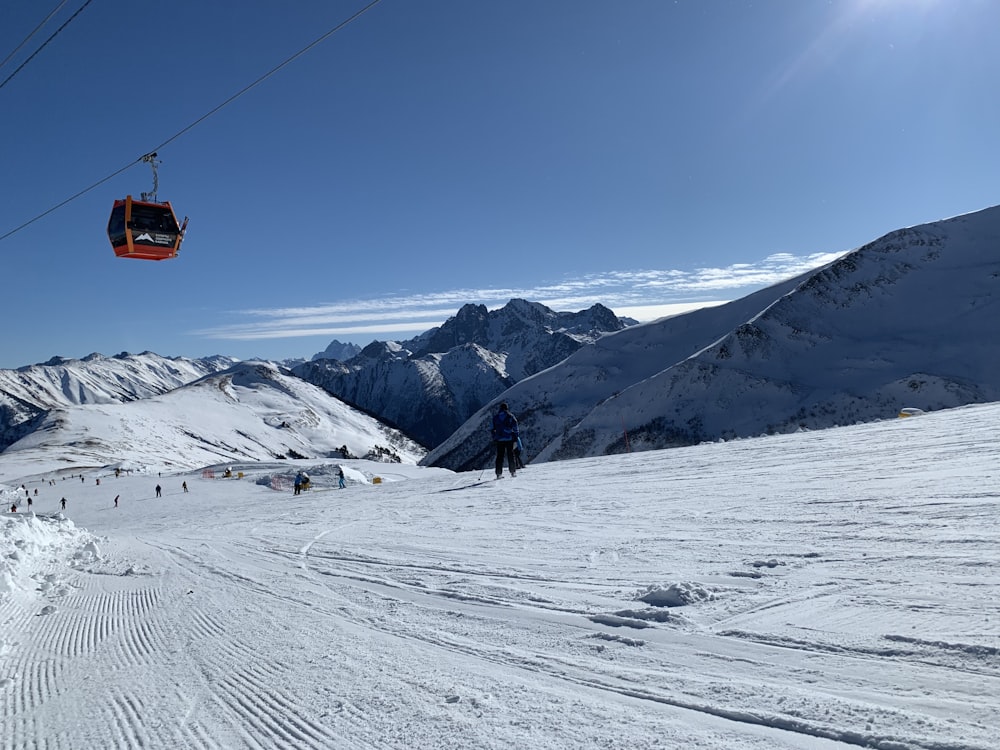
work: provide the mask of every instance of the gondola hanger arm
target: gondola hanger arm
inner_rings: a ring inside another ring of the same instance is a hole
[[[158,182],[158,178],[157,167],[160,162],[157,158],[157,152],[152,152],[143,156],[140,160],[150,164],[153,174],[153,188],[151,192],[145,192],[141,193],[141,200],[148,201],[157,202]]]

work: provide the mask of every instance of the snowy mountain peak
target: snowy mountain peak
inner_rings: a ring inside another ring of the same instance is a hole
[[[583,346],[625,326],[608,308],[598,305],[578,313],[553,311],[542,304],[514,299],[498,310],[488,311],[484,305],[466,304],[444,324],[406,342],[372,342],[357,356],[346,362],[318,361],[296,366],[293,372],[355,406],[399,428],[424,445],[433,446],[446,438],[472,413],[517,381],[554,365]]]
[[[726,305],[700,310],[607,335],[596,345],[584,347],[553,368],[523,380],[502,395],[518,415],[532,460],[553,460],[674,446],[894,418],[904,406],[932,410],[1000,399],[1000,206],[947,220],[891,232],[824,267]],[[475,439],[497,398],[428,455],[426,463],[456,469],[480,466],[492,448]]]
[[[356,356],[363,348],[355,344],[341,342],[337,340],[333,340],[324,351],[314,354],[310,360],[331,359],[343,361]]]

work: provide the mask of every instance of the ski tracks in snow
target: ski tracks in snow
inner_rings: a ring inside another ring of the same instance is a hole
[[[224,610],[191,588],[183,575],[108,575],[94,567],[65,576],[71,592],[49,604],[30,597],[8,600],[0,610],[6,640],[0,654],[4,683],[0,692],[0,711],[4,717],[0,748],[31,748],[40,736],[49,750],[75,750],[83,747],[122,750],[140,747],[248,748],[297,750],[334,747],[337,734],[302,710],[296,697],[282,687],[288,667],[267,656],[266,639],[250,640],[228,630]],[[54,737],[46,729],[47,719],[66,727],[65,715],[75,716],[73,733]]]
[[[67,712],[78,717],[80,737],[51,738],[51,748],[79,748],[81,738],[89,738],[108,747],[135,747],[143,743],[142,699],[114,687],[136,677],[154,664],[156,655],[164,649],[167,638],[156,612],[160,607],[160,591],[154,586],[88,593],[85,573],[72,577],[70,584],[85,591],[63,596],[48,614],[32,614],[29,607],[21,608],[20,616],[4,616],[8,628],[22,640],[5,665],[11,683],[2,695],[5,724],[4,734],[14,748],[28,745],[43,732],[47,716]],[[63,699],[64,694],[76,694],[81,685],[93,684],[93,692],[102,696],[99,704],[71,704]],[[111,687],[110,697],[104,692]]]
[[[558,737],[565,747],[646,747],[665,737],[680,746],[759,748],[869,747],[884,750],[981,750],[996,744],[990,712],[1000,688],[999,644],[988,639],[996,617],[993,496],[936,497],[917,515],[889,481],[884,492],[865,486],[864,501],[841,503],[840,488],[816,483],[805,497],[799,475],[759,497],[749,489],[739,501],[714,487],[718,479],[683,471],[684,451],[670,454],[671,481],[649,474],[628,486],[633,497],[624,504],[610,482],[606,492],[582,494],[540,471],[485,487],[448,489],[443,481],[427,492],[402,484],[297,498],[290,513],[265,496],[267,511],[242,515],[226,506],[196,521],[149,518],[147,538],[127,537],[102,561],[76,567],[62,580],[38,570],[39,593],[0,602],[1,747],[87,748],[411,748],[521,747]],[[74,718],[57,737],[44,730],[55,714]],[[112,561],[122,558],[149,561],[142,571]],[[549,728],[533,728],[529,716],[549,722]],[[912,575],[912,570],[930,564],[933,574]]]
[[[767,555],[744,558],[745,569],[721,568],[732,553],[724,550],[718,562],[703,561],[704,571],[689,588],[707,595],[665,606],[620,608],[620,598],[634,596],[641,581],[633,578],[631,591],[606,569],[628,566],[662,542],[676,546],[676,537],[694,536],[692,548],[704,551],[706,530],[721,520],[697,516],[672,536],[578,549],[565,566],[546,579],[530,561],[531,542],[571,539],[572,520],[533,512],[521,519],[525,550],[507,561],[476,559],[472,518],[461,523],[466,546],[461,564],[448,558],[446,528],[421,529],[419,507],[408,507],[405,539],[359,537],[327,529],[302,548],[303,568],[327,580],[340,596],[355,597],[368,622],[427,645],[591,689],[743,723],[861,747],[951,750],[989,747],[991,730],[983,721],[1000,678],[996,652],[958,642],[927,642],[891,633],[891,612],[927,611],[928,628],[976,627],[984,614],[979,602],[942,608],[956,581],[944,580],[939,591],[907,592],[882,574],[898,570],[898,557],[920,547],[919,540],[904,539],[891,548],[896,556],[888,567],[854,561],[859,547],[820,553],[797,541],[773,546]],[[913,684],[941,697],[940,710],[926,714],[913,710],[914,695],[895,695],[886,684]],[[851,516],[835,509],[832,517],[806,519],[815,527],[827,523],[842,536]],[[946,715],[961,716],[962,726],[979,728],[965,737],[954,737]],[[753,663],[752,679],[733,680],[732,663]],[[788,695],[789,674],[799,674],[801,691]],[[812,614],[813,622],[788,622],[791,612]],[[741,554],[769,543],[752,537]],[[861,534],[877,533],[878,524],[866,519]],[[958,583],[961,590],[977,591],[975,579]],[[819,533],[818,538],[830,546],[835,537]],[[592,577],[581,572],[597,567],[605,568]],[[748,711],[744,707],[763,704],[769,709]],[[507,494],[502,502],[517,502],[516,495]],[[606,528],[606,538],[615,538],[615,528]],[[721,536],[728,539],[738,536],[728,529]],[[506,530],[517,544],[518,530]]]

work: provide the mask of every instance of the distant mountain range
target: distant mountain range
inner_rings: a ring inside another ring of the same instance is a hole
[[[327,359],[316,360],[293,367],[293,372],[350,404],[398,428],[429,448],[446,439],[479,408],[520,380],[556,364],[607,333],[621,330],[636,321],[618,318],[611,310],[599,304],[581,312],[556,312],[543,305],[516,298],[500,309],[489,311],[482,305],[464,305],[453,318],[413,339],[401,342],[374,342],[346,362]]]
[[[428,455],[424,463],[456,469],[478,468],[487,463],[491,448],[482,438],[485,423],[501,397],[516,412],[530,459],[545,461],[669,447],[894,418],[904,406],[929,410],[1000,400],[1000,206],[979,212],[890,233],[822,268],[728,304],[662,320],[609,335],[575,353],[555,367],[521,381],[480,410]]]
[[[929,410],[1000,400],[1000,206],[947,220],[895,231],[816,270],[729,303],[638,326],[601,305],[579,312],[558,312],[527,300],[513,300],[498,311],[468,304],[443,325],[405,342],[375,342],[356,353],[335,341],[327,353],[348,356],[300,361],[291,371],[274,363],[240,363],[224,355],[202,359],[168,358],[151,353],[64,359],[0,372],[0,447],[5,454],[52,445],[80,460],[113,462],[118,438],[158,445],[150,417],[138,418],[148,429],[134,427],[143,402],[155,404],[157,417],[172,430],[189,432],[193,460],[324,455],[345,446],[356,456],[372,450],[390,460],[411,460],[458,470],[483,468],[491,458],[487,421],[501,399],[507,401],[519,420],[528,459],[544,461],[677,446],[893,418],[906,406]],[[228,427],[201,425],[199,411],[216,411],[219,397],[225,402]],[[75,420],[99,413],[107,415],[79,434]]]
[[[138,355],[123,353],[109,357],[94,353],[82,359],[55,357],[44,363],[22,367],[15,370],[0,370],[0,451],[35,429],[37,422],[51,410],[86,404],[107,404],[128,402],[163,394],[206,375],[228,368],[239,361],[232,357],[217,356],[201,359],[167,358],[148,351]]]
[[[367,458],[378,461],[416,463],[426,451],[403,435],[335,399],[273,363],[248,361],[233,365],[157,395],[124,401],[107,399],[51,408],[34,421],[32,430],[5,450],[0,465],[45,466],[44,472],[70,473],[95,468],[116,468],[141,471],[163,467],[178,471],[222,464],[289,459],[332,458]],[[146,382],[161,358],[145,353],[116,360],[137,379]],[[77,369],[77,363],[58,365]],[[23,468],[14,473],[31,473]]]

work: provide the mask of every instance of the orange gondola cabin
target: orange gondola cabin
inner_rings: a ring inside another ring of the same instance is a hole
[[[176,257],[183,237],[187,222],[186,217],[183,225],[179,225],[170,203],[144,200],[134,200],[130,194],[123,200],[115,200],[108,224],[108,235],[116,256],[148,260],[162,260]]]

